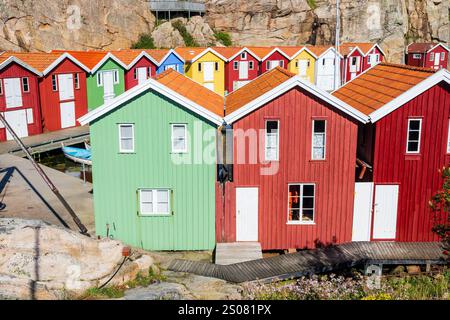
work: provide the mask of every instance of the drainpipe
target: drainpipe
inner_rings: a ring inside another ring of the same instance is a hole
[[[340,78],[339,73],[340,65],[339,60],[339,56],[340,36],[340,1],[336,0],[336,30],[335,51],[336,49],[335,56],[335,83],[334,90],[338,90],[340,86],[339,81]]]
[[[9,124],[5,119],[1,113],[0,116],[0,120],[13,137],[16,142],[20,147],[32,164],[33,166],[58,199],[63,205],[69,213],[76,224],[80,230],[81,234],[87,235],[87,230],[71,207],[59,192],[59,191],[42,169],[35,161],[21,140],[17,135]]]

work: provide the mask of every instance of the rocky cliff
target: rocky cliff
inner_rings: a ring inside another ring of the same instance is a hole
[[[129,47],[143,33],[151,33],[157,46],[165,47],[183,45],[184,41],[178,30],[174,29],[171,23],[155,24],[156,20],[145,0],[61,0],[55,1],[33,0],[0,0],[0,49],[16,50],[45,51],[56,48],[91,49],[113,49]],[[188,30],[199,45],[214,44],[213,30],[228,32],[236,45],[327,44],[334,43],[336,0],[205,0],[207,10],[205,20],[198,17],[192,21],[182,20]],[[405,44],[414,41],[440,41],[445,43],[449,42],[449,0],[341,0],[341,41],[379,41],[392,61],[400,61]]]

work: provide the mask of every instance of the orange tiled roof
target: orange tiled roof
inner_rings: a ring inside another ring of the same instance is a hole
[[[110,51],[111,53],[126,65],[128,66],[135,59],[140,55],[143,50],[139,49],[121,49],[123,50],[118,50]]]
[[[256,47],[251,46],[253,47],[246,47],[250,50],[255,54],[261,59],[262,59],[273,50],[276,48],[274,47]]]
[[[223,117],[224,98],[216,93],[206,88],[198,83],[183,75],[169,68],[169,69],[154,77],[154,79],[169,88],[199,105],[221,117]]]
[[[166,56],[169,51],[168,49],[148,49],[144,51],[150,55],[153,59],[159,63],[161,63],[163,58]]]
[[[246,85],[236,90],[229,94],[226,98],[226,115],[231,113],[242,107],[260,96],[268,92],[296,75],[280,67],[276,67],[257,78]]]
[[[291,57],[294,55],[303,48],[306,46],[281,46],[277,47],[288,56]]]
[[[358,47],[363,53],[365,55],[368,53],[370,49],[372,49],[375,44],[376,43],[364,43],[360,42],[362,43],[343,43],[340,47],[340,52],[342,55],[346,55],[356,47]]]
[[[227,59],[229,59],[243,49],[245,47],[213,47],[212,49]]]
[[[6,52],[0,56],[2,62],[12,56],[13,56],[27,64],[38,71],[42,72],[48,67],[63,54],[57,52],[51,53],[35,53],[13,52]]]
[[[107,53],[106,51],[67,51],[55,50],[51,52],[53,53],[60,52],[66,52],[73,56],[76,59],[86,66],[87,68],[91,69],[95,67],[104,57]]]
[[[318,57],[320,56],[332,46],[328,45],[319,45],[315,46],[304,46],[315,55]]]
[[[425,68],[421,68],[403,65],[385,63],[381,63],[362,74],[333,93],[333,95],[353,107],[365,114],[368,115],[382,107],[433,74],[433,70]]]
[[[207,48],[201,47],[177,47],[175,50],[175,52],[183,58],[186,62],[191,60],[205,50]]]

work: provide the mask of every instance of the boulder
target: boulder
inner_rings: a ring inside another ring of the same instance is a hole
[[[67,229],[36,220],[6,219],[0,219],[0,296],[17,299],[60,299],[81,294],[88,288],[99,286],[109,279],[123,261],[122,250],[124,246],[121,242],[108,239],[97,240]],[[141,257],[131,257],[123,266],[120,271],[112,280],[111,284],[122,284],[132,279],[140,272],[147,272],[153,263],[153,258],[143,256]]]

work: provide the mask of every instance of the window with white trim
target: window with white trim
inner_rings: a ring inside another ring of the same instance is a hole
[[[430,54],[430,61],[434,61],[435,55],[435,53],[433,52],[431,53]]]
[[[29,78],[27,77],[23,77],[22,80],[22,89],[24,93],[26,93],[30,92],[29,83]]]
[[[238,70],[239,66],[239,62],[238,61],[234,61],[233,64],[233,70]]]
[[[219,63],[217,62],[215,62],[215,71],[219,71]]]
[[[241,55],[241,59],[246,60],[247,58],[247,53],[246,52],[242,52]]]
[[[118,125],[119,133],[119,151],[122,153],[133,153],[134,151],[134,124],[120,124]]]
[[[57,75],[53,74],[52,77],[52,89],[53,91],[57,91],[58,90]]]
[[[97,83],[97,87],[102,87],[103,85],[103,72],[98,72],[96,76]]]
[[[167,215],[171,214],[171,207],[170,202],[171,190],[167,189],[139,189],[139,211],[140,215]]]
[[[249,61],[249,70],[254,70],[254,61]]]
[[[284,68],[284,60],[280,60],[279,62],[279,66],[282,68]]]
[[[408,119],[407,143],[407,148],[406,152],[412,154],[416,154],[420,152],[421,128],[422,130],[422,119]]]
[[[80,88],[79,73],[75,73],[74,75],[75,89],[77,90],[81,89]]]
[[[288,184],[288,224],[310,224],[314,223],[315,203],[315,184]]]
[[[152,76],[152,71],[151,67],[148,67],[147,72],[147,78],[151,78]]]
[[[119,82],[119,71],[117,70],[113,70],[114,80],[114,84],[118,84]]]
[[[279,120],[266,120],[265,125],[265,161],[277,161],[279,154]]]
[[[3,81],[4,80],[0,79],[0,95],[3,95]]]
[[[441,55],[441,61],[444,61],[445,59],[445,52],[442,52]]]
[[[138,78],[138,68],[134,68],[133,77],[134,80],[137,80]]]
[[[198,72],[202,72],[202,64],[200,61],[198,64]]]
[[[421,54],[419,54],[415,53],[414,55],[413,53],[413,59],[421,59]]]
[[[324,160],[326,157],[326,120],[313,120],[313,125],[312,123],[313,128],[312,141],[312,159],[315,160]]]
[[[266,63],[266,69],[269,70],[271,69],[271,61],[268,60]]]
[[[172,135],[171,133],[172,147],[172,153],[186,153],[187,151],[187,125],[185,124],[172,124],[171,127]]]
[[[450,155],[450,118],[449,121],[448,132],[447,147],[447,153],[449,153]]]

